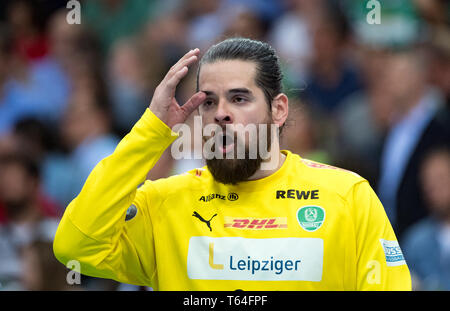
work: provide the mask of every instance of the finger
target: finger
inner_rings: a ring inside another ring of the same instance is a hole
[[[200,92],[195,93],[181,108],[183,110],[184,110],[186,116],[188,116],[205,100],[206,96],[206,94],[205,93],[200,91]]]
[[[183,77],[185,77],[188,72],[188,67],[186,66],[184,66],[177,72],[173,74],[171,78],[167,81],[166,85],[170,93],[173,94],[177,86]]]
[[[189,51],[182,57],[181,57],[177,63],[194,55],[198,56],[200,51],[198,48],[194,48],[196,49],[193,49]]]
[[[186,59],[179,63],[176,63],[178,64],[170,69],[165,78],[166,81],[170,80],[173,76],[185,67],[187,67],[196,62],[198,58],[194,55],[187,59]]]
[[[185,66],[189,66],[196,61],[197,61],[199,53],[200,52],[198,48],[195,49],[190,51],[183,56],[176,64],[171,67],[166,76],[166,80],[170,79],[176,73],[182,68]]]

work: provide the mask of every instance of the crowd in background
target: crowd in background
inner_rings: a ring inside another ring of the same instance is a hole
[[[413,287],[417,290],[450,290],[450,4],[444,0],[380,0],[381,24],[369,23],[367,1],[355,0],[96,0],[81,1],[81,24],[69,24],[66,18],[69,11],[64,0],[2,0],[0,6],[0,290],[102,290],[141,289],[123,284],[83,276],[80,286],[69,285],[66,279],[68,269],[55,260],[52,250],[52,238],[65,208],[81,189],[89,173],[100,160],[109,155],[149,105],[153,91],[170,67],[188,50],[198,47],[203,52],[211,45],[228,37],[241,36],[269,42],[278,51],[284,74],[284,90],[290,97],[290,113],[282,138],[282,146],[306,158],[352,170],[369,180],[383,204],[396,233],[413,277]],[[168,150],[147,177],[154,180],[204,165],[200,160],[174,160]],[[195,92],[195,69],[191,71],[177,89],[177,99],[182,104]]]

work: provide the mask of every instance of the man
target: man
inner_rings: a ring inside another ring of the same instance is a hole
[[[379,176],[378,195],[384,206],[389,219],[399,240],[403,239],[403,234],[411,226],[429,215],[424,191],[420,186],[420,164],[427,153],[435,147],[445,145],[450,139],[448,128],[448,113],[443,104],[441,96],[436,90],[427,84],[426,57],[416,50],[405,52],[399,52],[391,56],[387,61],[383,91],[390,98],[392,113],[391,123],[385,139],[379,161]],[[403,83],[395,83],[400,80]]]
[[[419,179],[425,195],[427,207],[430,211],[430,215],[414,224],[405,232],[402,245],[413,277],[413,287],[422,290],[450,290],[450,150],[448,146],[441,146],[433,149],[427,153],[420,164]]]
[[[101,80],[93,78],[93,83],[88,83],[89,87],[82,84],[74,88],[69,100],[67,108],[60,123],[61,143],[69,152],[65,154],[59,153],[52,153],[45,159],[43,167],[43,184],[46,191],[49,195],[64,207],[72,201],[80,191],[93,168],[105,157],[112,154],[119,140],[112,132],[111,113],[109,107],[109,102],[101,85]],[[85,80],[93,77],[86,76]]]
[[[176,86],[187,73],[190,65],[197,61],[199,49],[191,50],[172,67],[156,90],[149,108],[127,136],[121,141],[113,154],[101,162],[92,172],[79,196],[69,205],[61,222],[54,243],[55,256],[63,263],[76,259],[81,263],[81,273],[139,285],[147,285],[160,290],[411,290],[411,282],[408,269],[383,208],[367,181],[355,174],[303,159],[288,151],[280,151],[278,137],[274,134],[258,140],[260,145],[267,144],[267,151],[251,158],[251,135],[237,125],[275,125],[278,129],[285,123],[288,113],[288,97],[282,92],[279,62],[274,50],[264,43],[247,39],[227,39],[210,48],[201,59],[197,76],[197,92],[181,107],[174,98]],[[207,153],[207,167],[165,179],[149,181],[138,187],[163,152],[176,138],[171,129],[184,121],[197,108],[205,127],[216,125],[216,129],[206,136],[219,137],[218,142]],[[229,156],[245,144],[245,160]],[[227,136],[213,133],[227,127]],[[208,159],[212,152],[218,156]]]
[[[43,194],[40,189],[40,174],[38,166],[33,159],[21,154],[12,153],[0,157],[0,210],[3,206],[7,218],[0,222],[0,283],[3,290],[12,290],[21,289],[21,279],[23,276],[23,270],[20,263],[20,253],[22,248],[37,239],[48,241],[52,241],[54,237],[58,224],[57,217],[57,209]]]

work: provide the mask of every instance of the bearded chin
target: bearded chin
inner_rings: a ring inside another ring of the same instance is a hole
[[[206,164],[209,170],[216,181],[225,184],[230,184],[235,185],[240,182],[247,181],[260,169],[263,159],[260,154],[260,152],[257,153],[255,158],[249,156],[250,152],[248,147],[245,147],[245,157],[242,159],[238,158],[228,159],[225,157],[221,159],[214,158],[210,159],[206,159]],[[271,132],[266,138],[267,150],[271,150]]]
[[[258,155],[256,159],[248,159],[248,156],[244,159],[214,159],[206,160],[206,165],[216,181],[225,184],[230,184],[234,185],[240,182],[248,180],[260,168],[262,160]]]

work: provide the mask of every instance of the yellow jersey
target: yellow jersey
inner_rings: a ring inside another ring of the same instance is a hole
[[[206,167],[193,170],[186,173],[154,181],[145,180],[148,171],[153,167],[164,151],[178,136],[148,109],[141,118],[118,145],[114,153],[100,162],[91,173],[79,195],[69,204],[59,225],[54,242],[54,252],[59,261],[65,264],[72,260],[78,260],[82,274],[115,280],[126,283],[149,286],[157,290],[412,290],[410,274],[395,235],[382,205],[366,180],[354,173],[304,159],[288,151],[281,151],[287,156],[281,168],[268,177],[227,186],[216,182]]]

